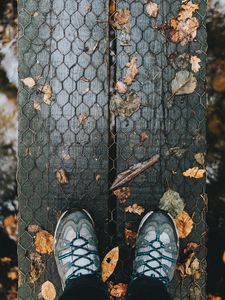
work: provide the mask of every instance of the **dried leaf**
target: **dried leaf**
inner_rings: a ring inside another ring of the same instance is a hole
[[[130,187],[124,187],[117,189],[113,191],[113,194],[119,199],[121,203],[123,203],[130,197],[132,192]]]
[[[167,153],[167,155],[175,156],[180,157],[188,150],[183,148],[177,146],[177,147],[170,148]]]
[[[114,95],[111,99],[110,104],[110,109],[113,114],[118,115],[125,117],[125,116],[128,117],[135,113],[140,107],[141,103],[141,99],[140,98],[136,93],[132,92],[130,92],[126,100],[124,100],[119,96]]]
[[[205,169],[200,169],[197,167],[193,167],[182,173],[183,175],[183,176],[187,177],[194,178],[198,179],[203,178],[206,171]]]
[[[225,92],[225,73],[220,73],[216,75],[212,82],[212,86],[215,91],[219,93],[221,93]]]
[[[190,60],[192,67],[192,71],[196,73],[198,72],[201,67],[199,63],[201,62],[201,59],[196,56],[191,56],[191,60]]]
[[[41,255],[35,252],[34,252],[30,253],[31,270],[30,273],[30,281],[32,284],[36,282],[39,278],[43,272],[45,268],[45,266],[41,258]]]
[[[8,273],[7,271],[7,278],[11,280],[18,280],[18,267],[16,266],[12,268],[11,267]]]
[[[79,124],[86,125],[88,120],[88,116],[87,113],[83,112],[79,114]]]
[[[171,85],[172,87],[172,94],[174,95],[178,95],[189,94],[193,93],[196,88],[197,84],[197,80],[193,75],[193,74],[187,71],[180,71],[178,72],[177,72],[175,77],[172,81]]]
[[[36,84],[35,80],[33,78],[29,77],[28,77],[24,79],[21,79],[21,80],[24,84],[26,86],[30,88],[33,88]]]
[[[128,213],[132,213],[140,215],[144,213],[145,210],[146,209],[141,206],[135,203],[135,204],[129,206],[124,209],[125,212]]]
[[[64,148],[62,151],[62,159],[67,161],[68,160],[72,159],[71,158],[71,157],[67,148]]]
[[[98,183],[101,178],[101,175],[97,174],[95,180],[96,178],[96,180]]]
[[[196,153],[194,156],[195,160],[201,165],[203,166],[205,163],[205,157],[203,153]]]
[[[37,225],[28,225],[27,230],[29,233],[36,233],[41,230],[41,227]]]
[[[187,212],[183,211],[176,219],[176,223],[178,231],[179,237],[180,238],[185,238],[189,235],[192,230],[193,226],[193,221]]]
[[[40,292],[41,297],[45,300],[54,300],[56,297],[56,291],[54,285],[49,281],[47,281],[43,283],[41,287],[41,294]]]
[[[160,200],[159,204],[159,208],[166,211],[172,215],[175,219],[178,215],[180,215],[184,209],[185,206],[184,201],[180,196],[179,193],[176,192],[171,189],[169,189],[169,190],[165,192]]]
[[[127,87],[122,81],[118,81],[115,86],[115,90],[119,92],[121,94],[123,94],[127,92]]]
[[[41,111],[41,105],[39,101],[34,100],[33,105],[34,109],[39,110],[37,111]]]
[[[102,281],[105,282],[111,276],[115,269],[119,258],[119,247],[115,247],[107,253],[102,262]]]
[[[15,215],[8,215],[3,221],[3,226],[5,230],[9,236],[12,240],[17,241],[18,235],[18,223],[17,216]]]
[[[127,245],[133,248],[135,247],[137,235],[137,232],[134,231],[127,228],[124,228],[124,233],[125,241],[126,245]]]
[[[223,253],[222,260],[225,265],[225,250]]]
[[[140,138],[140,142],[143,143],[145,143],[143,142],[149,139],[149,133],[145,131],[143,131],[142,133],[141,131]]]
[[[128,64],[126,64],[127,69],[128,67],[124,81],[127,85],[131,85],[132,83],[135,79],[139,72],[138,73],[137,61],[137,57],[135,56],[133,56]]]
[[[65,185],[69,183],[68,177],[64,169],[61,168],[57,170],[56,173],[56,178],[60,184]]]
[[[116,298],[121,298],[126,296],[128,288],[128,285],[123,283],[119,283],[115,285],[110,285],[110,295]]]
[[[0,263],[3,264],[5,264],[3,263],[7,264],[12,262],[12,258],[8,257],[0,257]]]
[[[223,300],[222,297],[210,294],[209,294],[207,298],[207,300]]]
[[[115,13],[113,17],[112,25],[116,28],[119,29],[121,29],[121,25],[124,25],[128,23],[129,21],[130,15],[131,15],[129,10],[125,8],[122,8],[115,12]]]
[[[52,89],[50,85],[45,85],[39,88],[39,90],[43,93],[44,97],[43,95],[43,100],[47,105],[51,105],[52,97]]]
[[[117,177],[113,183],[110,189],[111,190],[113,190],[128,182],[143,172],[147,169],[152,166],[159,161],[160,157],[161,156],[157,154],[148,160],[144,162],[138,163],[132,166],[127,170],[124,171],[117,175]]]
[[[82,76],[81,79],[82,81],[86,82],[90,82],[92,81],[84,76]]]
[[[154,17],[156,17],[159,11],[157,3],[149,2],[146,6],[146,12],[147,12],[149,16]]]
[[[53,237],[48,231],[44,230],[41,230],[36,234],[35,239],[35,247],[37,252],[41,254],[51,254],[53,250]]]
[[[184,250],[184,254],[191,253],[189,252],[194,252],[194,254],[196,250],[199,249],[200,246],[196,243],[192,242],[190,242],[190,244],[189,242]]]
[[[197,19],[198,18],[193,17],[193,13],[197,10],[199,6],[198,4],[194,4],[190,1],[187,3],[183,3],[181,7],[181,9],[177,17],[172,18],[170,21],[171,33],[170,32],[171,40],[176,43],[181,43],[182,47],[183,46],[194,40],[197,34],[197,30],[199,27],[199,23]]]

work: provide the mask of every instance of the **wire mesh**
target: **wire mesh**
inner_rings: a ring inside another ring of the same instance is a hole
[[[188,276],[182,281],[177,272],[171,284],[170,291],[173,299],[205,299],[205,258],[206,252],[205,243],[206,227],[205,220],[206,206],[201,196],[205,190],[205,180],[188,179],[182,176],[182,172],[195,165],[194,154],[205,151],[205,62],[206,40],[205,21],[206,1],[194,1],[200,5],[197,15],[200,25],[196,39],[185,46],[171,42],[169,35],[169,20],[179,13],[181,1],[165,1],[157,0],[159,11],[157,18],[150,18],[146,12],[146,0],[115,1],[91,0],[68,1],[53,0],[19,0],[19,79],[30,78],[35,79],[35,86],[29,88],[20,80],[19,93],[20,112],[19,123],[19,159],[18,174],[19,196],[19,242],[18,249],[20,276],[19,299],[38,299],[41,284],[47,280],[53,282],[59,296],[61,292],[61,287],[52,255],[43,255],[45,270],[34,285],[30,280],[30,253],[34,250],[33,237],[27,230],[27,225],[36,224],[53,233],[58,217],[65,209],[78,206],[88,209],[96,220],[101,256],[116,245],[120,245],[120,259],[112,280],[116,282],[128,282],[132,269],[133,248],[126,245],[124,238],[124,228],[137,229],[140,218],[124,212],[124,207],[134,203],[140,204],[147,210],[157,208],[162,195],[169,186],[178,192],[185,200],[187,213],[193,215],[194,229],[187,239],[181,240],[181,250],[190,242],[195,242],[201,245],[199,253],[201,275],[199,279],[194,281]],[[167,101],[171,98],[171,82],[179,69],[174,66],[174,58],[186,52],[193,54],[198,53],[202,62],[200,71],[195,76],[199,82],[193,94],[174,97],[172,104]],[[116,83],[124,78],[127,66],[132,57],[136,57],[139,74],[128,88],[126,96],[131,92],[137,94],[141,99],[141,107],[129,117],[119,116],[112,112],[110,106],[114,95],[118,94],[115,89]],[[133,191],[125,203],[121,203],[109,189],[117,174],[135,164],[147,160],[156,153],[160,154],[160,162],[125,185]],[[116,29],[112,22],[115,12],[122,8],[127,8],[130,12],[130,27],[125,31]],[[65,186],[58,183],[56,176],[56,171],[63,168],[69,181]],[[170,149],[178,146],[187,149],[181,158],[168,155]],[[42,90],[46,86],[51,86],[52,96],[48,103]],[[148,137],[144,141],[139,138],[144,131]]]

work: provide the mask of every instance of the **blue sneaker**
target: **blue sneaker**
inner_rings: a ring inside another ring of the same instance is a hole
[[[151,211],[144,216],[140,224],[138,232],[137,239],[135,254],[135,258],[133,266],[133,279],[143,276],[159,278],[163,283],[167,286],[173,277],[179,252],[179,241],[178,234],[175,222],[172,217],[172,216],[165,212],[161,211],[155,212]]]
[[[60,218],[55,229],[54,242],[54,250],[55,258],[63,289],[64,289],[70,280],[75,279],[82,275],[99,274],[100,272],[100,260],[97,247],[98,247],[97,237],[94,228],[94,224],[93,220],[87,211],[83,210],[75,209],[73,210],[64,212]]]

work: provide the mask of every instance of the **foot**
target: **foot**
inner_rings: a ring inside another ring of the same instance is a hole
[[[84,210],[75,209],[71,211],[66,211],[60,218],[56,227],[54,238],[54,250],[55,258],[63,289],[71,279],[74,279],[82,275],[96,274],[100,272],[100,261],[97,248],[97,243],[98,245],[96,234],[94,228],[94,223],[90,215]]]
[[[133,277],[136,278],[142,276],[154,277],[159,279],[166,285],[172,280],[174,273],[178,256],[179,250],[179,240],[177,230],[175,223],[173,219],[168,213],[161,211],[155,212],[151,211],[144,216],[139,227],[137,240],[135,254],[135,258],[133,268]]]

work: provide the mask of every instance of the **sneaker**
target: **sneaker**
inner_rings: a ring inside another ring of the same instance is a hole
[[[55,229],[54,242],[54,250],[55,258],[63,289],[71,279],[75,279],[82,275],[96,274],[100,273],[100,260],[97,248],[97,243],[98,245],[96,234],[94,228],[94,224],[93,220],[87,211],[83,210],[75,209],[73,210],[64,212],[60,218]]]
[[[137,239],[135,254],[135,258],[133,266],[133,278],[136,278],[142,276],[154,277],[159,279],[167,286],[173,277],[179,252],[179,240],[176,225],[171,215],[163,211],[159,211],[155,212],[151,211],[144,216],[140,224],[138,232]]]

